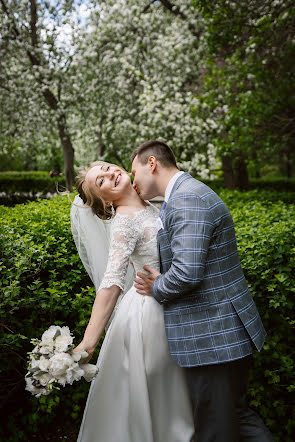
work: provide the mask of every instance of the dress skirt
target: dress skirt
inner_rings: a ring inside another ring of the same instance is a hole
[[[165,330],[162,308],[153,297],[139,295],[132,286],[120,303],[113,320],[107,332],[97,362],[99,370],[98,374],[91,385],[77,442],[190,442],[194,432],[192,409],[184,373],[182,369],[175,363],[170,355]]]

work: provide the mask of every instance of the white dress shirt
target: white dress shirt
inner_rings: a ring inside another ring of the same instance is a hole
[[[166,188],[164,200],[167,203],[171,193],[173,187],[178,177],[184,173],[183,171],[178,171],[170,180]],[[156,226],[158,231],[164,228],[163,225],[162,221],[160,217],[158,217],[156,221]]]
[[[183,174],[184,173],[183,171],[179,171],[172,177],[168,183],[167,187],[166,188],[164,200],[167,203],[170,196],[172,189],[175,183],[179,176]]]

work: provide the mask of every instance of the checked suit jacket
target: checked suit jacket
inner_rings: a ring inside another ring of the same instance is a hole
[[[243,273],[237,249],[233,220],[225,204],[210,188],[184,172],[175,183],[165,209],[161,215],[163,227],[158,232],[158,244],[162,274],[156,278],[152,286],[152,294],[157,301],[163,305],[166,331],[171,355],[179,366],[187,367],[222,363],[242,358],[252,353],[254,346],[260,351],[264,343],[266,333]]]

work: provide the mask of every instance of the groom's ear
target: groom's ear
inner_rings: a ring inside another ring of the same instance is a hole
[[[154,172],[157,166],[157,160],[154,156],[150,156],[148,159],[148,164],[150,169],[152,173]]]

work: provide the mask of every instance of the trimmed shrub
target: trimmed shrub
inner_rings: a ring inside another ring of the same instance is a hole
[[[267,179],[265,178],[254,178],[250,179],[250,185],[251,189],[270,190],[278,192],[295,192],[295,179],[293,178],[289,179],[285,178],[273,178],[275,177]]]
[[[285,205],[280,199],[280,194],[276,193],[276,202],[273,202],[275,193],[254,191],[245,193],[222,191],[220,195],[230,208],[236,227],[238,248],[245,275],[267,331],[268,336],[262,352],[254,354],[254,368],[252,372],[249,392],[251,405],[255,408],[272,431],[277,441],[292,442],[295,430],[295,414],[294,410],[295,396],[295,338],[294,331],[295,317],[294,313],[295,291],[295,205]]]
[[[293,201],[291,202],[295,203],[294,199],[295,185],[295,179],[287,179],[279,178],[265,179],[261,178],[257,179],[255,178],[251,178],[249,183],[250,191],[253,190],[272,192],[278,197],[278,192],[291,196],[292,192]],[[199,179],[206,184],[218,193],[220,189],[225,188],[223,179],[207,180]]]
[[[16,203],[23,202],[24,198],[33,199],[35,195],[41,193],[45,195],[48,193],[56,193],[56,185],[62,188],[66,186],[65,180],[64,176],[51,178],[48,172],[41,171],[23,172],[13,172],[0,172],[0,193],[4,191],[7,195],[6,199],[14,199]],[[278,191],[284,194],[286,199],[288,194],[289,195],[288,199],[290,200],[292,194],[293,202],[295,202],[292,193],[295,193],[295,179],[272,178],[274,179],[251,179],[250,184],[251,189],[271,191],[277,196]],[[203,182],[208,185],[214,190],[218,192],[224,187],[224,183],[222,179],[208,180],[199,179]],[[2,203],[5,202],[2,196]]]
[[[282,192],[278,192],[273,190],[268,190],[256,189],[245,192],[241,192],[237,190],[232,191],[222,188],[220,188],[215,190],[220,196],[227,203],[229,207],[233,206],[234,207],[238,204],[257,202],[262,204],[267,207],[272,203],[282,202],[289,204],[295,204],[295,192],[289,191]]]
[[[51,178],[48,172],[38,171],[33,172],[0,172],[0,192],[5,194],[5,196],[0,197],[0,202],[6,204],[12,201],[15,203],[24,202],[23,199],[34,199],[36,194],[41,194],[45,195],[48,193],[55,193],[57,183],[59,187],[65,188],[65,177],[57,177]]]
[[[26,372],[26,354],[32,347],[29,341],[32,337],[39,337],[50,324],[68,325],[76,337],[75,344],[80,343],[88,320],[95,295],[95,291],[80,261],[71,235],[69,217],[70,203],[66,197],[57,196],[51,199],[34,202],[12,208],[0,207],[1,225],[0,245],[1,249],[1,288],[0,311],[2,333],[0,339],[2,371],[0,375],[2,414],[7,414],[0,438],[7,441],[31,440],[32,432],[48,433],[48,426],[55,427],[58,422],[70,422],[72,426],[79,426],[89,386],[86,382],[76,383],[39,400],[24,391],[24,376]],[[230,209],[236,225],[238,246],[244,270],[269,337],[261,353],[255,353],[252,375],[249,392],[251,403],[272,431],[278,441],[291,442],[295,424],[292,403],[295,387],[294,355],[295,339],[293,331],[294,325],[295,211],[295,206],[279,201],[280,193],[254,191],[242,193],[223,190],[219,193]]]
[[[75,345],[80,342],[90,315],[95,295],[95,290],[80,261],[71,235],[69,217],[70,203],[66,197],[57,196],[49,200],[42,200],[11,208],[0,206],[1,225],[0,246],[1,253],[0,260],[1,275],[0,322],[1,332],[0,343],[1,383],[0,402],[3,407],[1,413],[6,415],[5,424],[0,431],[0,440],[12,441],[31,440],[32,433],[37,432],[46,435],[50,424],[60,421],[69,421],[73,424],[81,419],[89,384],[83,381],[75,384],[69,388],[64,388],[59,394],[55,393],[37,400],[25,392],[24,376],[26,372],[26,353],[32,350],[31,338],[38,337],[52,324],[69,326],[75,337]]]

